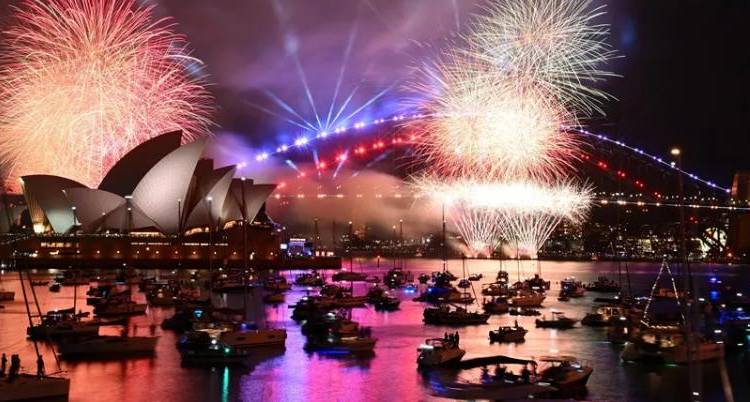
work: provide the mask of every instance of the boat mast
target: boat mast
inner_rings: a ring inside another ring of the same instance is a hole
[[[241,177],[242,210],[241,214],[242,222],[241,221],[242,229],[242,236],[243,264],[243,268],[241,276],[241,282],[243,289],[243,321],[247,322],[248,295],[247,290],[248,261],[247,238],[247,227],[248,223],[246,206],[245,183],[246,177]]]
[[[442,257],[443,273],[445,273],[447,269],[447,245],[446,228],[445,207],[445,203],[443,203],[442,206]]]

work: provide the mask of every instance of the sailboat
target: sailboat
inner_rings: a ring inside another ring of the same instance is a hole
[[[55,398],[68,398],[70,387],[70,380],[64,377],[57,375],[46,375],[42,367],[36,375],[28,373],[22,373],[15,370],[0,382],[0,401],[41,400]],[[18,271],[28,319],[30,324],[32,323],[32,318],[22,272]],[[33,341],[38,363],[43,361],[37,342]],[[34,301],[37,306],[36,298],[34,295]],[[32,294],[35,294],[32,286]]]
[[[686,364],[692,361],[704,361],[717,360],[724,357],[724,344],[720,341],[712,341],[688,330],[686,324],[686,320],[672,273],[665,258],[662,264],[656,279],[652,288],[651,297],[646,307],[639,331],[627,342],[622,353],[622,359],[626,361],[658,361],[668,364]],[[672,294],[677,306],[680,310],[680,320],[674,321],[650,319],[649,314],[656,294],[659,281],[664,273],[668,275],[671,281]],[[690,336],[695,341],[694,347],[689,350],[688,343]]]

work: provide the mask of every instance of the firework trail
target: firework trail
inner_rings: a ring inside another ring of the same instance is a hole
[[[414,184],[418,191],[429,199],[446,206],[451,222],[464,239],[467,245],[475,255],[481,254],[488,255],[503,239],[513,247],[520,249],[521,253],[535,258],[538,251],[559,223],[565,221],[576,225],[586,217],[591,205],[591,187],[577,185],[570,179],[558,184],[539,184],[532,181],[502,182],[468,178],[447,180],[434,176],[423,176],[415,179]]]
[[[111,166],[128,151],[142,142],[165,131],[182,129],[186,142],[209,133],[212,99],[204,87],[203,79],[194,75],[201,63],[190,56],[184,37],[173,31],[173,23],[168,19],[152,20],[152,7],[136,7],[134,0],[25,0],[14,12],[15,23],[5,31],[0,66],[0,158],[11,179],[28,174],[57,174],[95,187]],[[11,186],[18,180],[9,180]]]

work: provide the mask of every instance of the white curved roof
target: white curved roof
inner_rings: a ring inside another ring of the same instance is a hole
[[[70,203],[63,192],[65,189],[85,187],[84,185],[66,178],[49,175],[30,175],[21,177],[22,185],[33,226],[44,225],[47,221],[55,233],[67,233],[74,224],[75,217]]]
[[[208,181],[199,190],[200,198],[194,208],[190,213],[185,226],[187,228],[196,226],[209,224],[209,216],[215,226],[220,223],[224,223],[224,215],[223,206],[229,192],[232,181],[236,168],[233,166],[227,166],[213,171]],[[211,205],[210,216],[208,207],[209,203],[206,199],[211,198]]]
[[[182,131],[179,130],[159,135],[142,143],[131,150],[126,154],[111,168],[103,179],[98,188],[102,190],[122,196],[131,195],[134,191],[140,180],[147,174],[150,169],[171,152],[179,148],[182,137]]]
[[[206,144],[206,139],[200,139],[182,146],[171,152],[150,169],[140,181],[133,192],[132,197],[133,204],[154,221],[159,229],[164,233],[177,233],[179,226],[179,219],[177,211],[178,200],[186,200],[196,166]]]
[[[159,229],[158,225],[152,220],[139,208],[131,203],[125,202],[112,211],[107,214],[101,221],[98,228],[100,231],[110,229],[115,230],[121,233],[127,233],[133,230],[152,228]],[[175,212],[176,214],[176,205]]]
[[[126,203],[126,199],[116,194],[103,190],[84,188],[71,188],[63,191],[65,195],[71,204],[76,207],[76,215],[84,232],[91,233],[97,232],[105,216],[114,210]]]
[[[267,199],[276,188],[276,184],[252,184],[252,181],[247,180],[244,185],[244,197],[245,206],[244,215],[249,222],[253,221],[257,215],[260,209]],[[224,221],[243,220],[243,213],[242,208],[243,200],[242,189],[243,187],[241,179],[234,179],[231,186],[230,195],[225,202],[224,211]]]

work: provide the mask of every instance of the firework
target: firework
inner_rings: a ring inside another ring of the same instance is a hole
[[[584,115],[589,115],[596,112],[603,114],[601,103],[610,97],[594,85],[614,75],[601,68],[606,62],[616,57],[616,53],[606,42],[609,32],[609,26],[595,21],[605,14],[604,6],[594,7],[591,0],[498,0],[489,6],[485,15],[478,17],[471,32],[465,37],[470,46],[467,51],[471,56],[488,63],[495,67],[490,71],[504,80],[509,80],[519,86],[543,91],[568,110]]]
[[[575,125],[574,117],[538,91],[518,86],[514,82],[497,80],[491,75],[477,73],[476,64],[461,57],[451,57],[445,62],[426,71],[424,83],[417,86],[430,94],[430,100],[420,105],[427,119],[418,126],[422,132],[417,150],[432,170],[446,176],[460,177],[480,172],[484,175],[505,179],[530,178],[545,180],[560,176],[570,169],[577,156],[578,139],[560,127]]]
[[[138,8],[133,0],[26,0],[14,12],[15,24],[5,31],[4,46],[0,60],[0,157],[11,179],[27,174],[57,174],[94,187],[111,166],[128,151],[142,142],[165,131],[182,129],[186,142],[207,133],[210,127],[211,99],[201,78],[192,74],[201,64],[189,55],[184,38],[173,31],[173,25],[168,19],[152,20],[152,7]]]
[[[440,179],[434,176],[423,176],[414,180],[418,193],[445,206],[452,224],[464,239],[467,245],[474,253],[487,255],[503,239],[510,245],[519,249],[524,254],[535,257],[538,250],[559,223],[565,221],[574,224],[580,223],[585,217],[589,210],[591,202],[591,192],[589,187],[577,185],[571,180],[551,185],[541,185],[532,181],[500,182],[469,178],[450,180]]]

